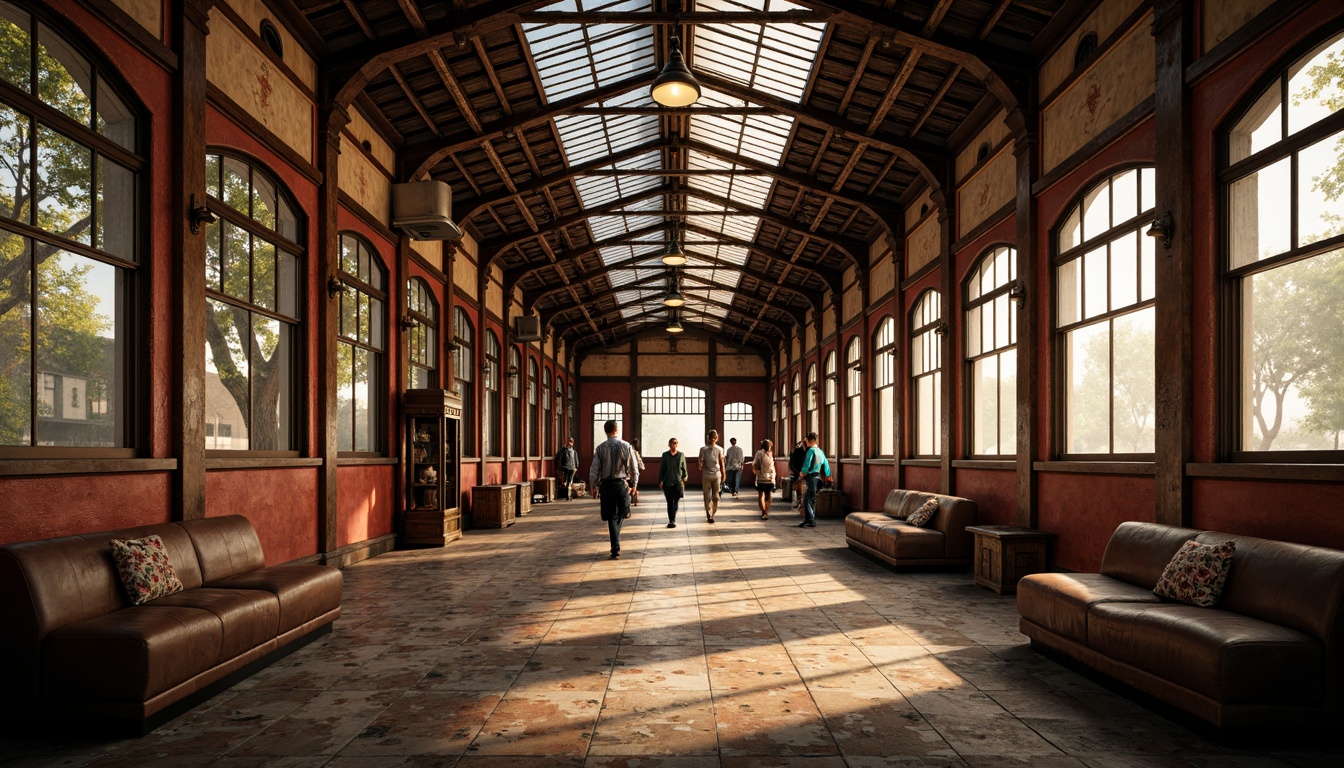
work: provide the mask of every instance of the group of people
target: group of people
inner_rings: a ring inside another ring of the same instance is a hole
[[[639,474],[645,466],[634,441],[627,442],[617,437],[618,423],[610,419],[603,425],[607,440],[596,446],[588,477],[588,494],[600,499],[600,518],[608,524],[612,560],[620,558],[620,532],[623,521],[631,516],[631,503],[636,503]],[[727,452],[718,444],[719,434],[712,429],[696,459],[701,475],[703,500],[708,523],[713,524],[724,487],[736,498],[745,456],[734,437]],[[800,482],[806,484],[803,506],[804,518],[799,527],[815,527],[815,498],[822,481],[831,477],[831,469],[823,451],[817,445],[817,435],[814,431],[801,440],[789,458],[796,491]],[[668,528],[676,528],[676,519],[689,477],[686,454],[679,450],[679,441],[673,437],[661,457],[658,483],[667,503]],[[752,460],[761,520],[768,520],[776,476],[773,441],[764,438]],[[569,438],[554,458],[567,500],[579,465],[573,438]]]

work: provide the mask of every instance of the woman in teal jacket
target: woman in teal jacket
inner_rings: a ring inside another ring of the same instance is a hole
[[[685,454],[678,451],[678,442],[675,437],[668,441],[669,450],[662,453],[659,476],[659,486],[667,500],[668,528],[676,528],[676,516],[688,477]]]

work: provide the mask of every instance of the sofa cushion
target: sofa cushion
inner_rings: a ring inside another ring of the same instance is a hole
[[[1196,538],[1202,531],[1150,523],[1124,522],[1117,529],[1109,541],[1103,557],[1100,573],[1148,589],[1153,588],[1172,558],[1185,542]]]
[[[222,663],[275,639],[279,633],[279,619],[280,609],[278,597],[273,592],[254,590],[199,588],[159,599],[147,604],[145,608],[177,607],[194,608],[205,611],[215,616],[221,627],[221,642],[218,663]]]
[[[339,570],[330,566],[308,565],[283,565],[254,570],[209,583],[208,587],[226,589],[260,590],[272,593],[278,598],[279,608],[278,632],[282,634],[341,607],[343,577]]]
[[[1338,643],[1344,629],[1344,551],[1250,537],[1205,532],[1197,539],[1203,543],[1232,538],[1237,548],[1219,606],[1232,611],[1297,629],[1325,642]]]
[[[198,608],[137,606],[120,610],[64,626],[48,635],[42,645],[42,697],[47,701],[145,701],[214,666],[219,658],[223,631],[218,616]]]
[[[1211,607],[1217,603],[1223,589],[1236,549],[1235,542],[1226,541],[1215,544],[1204,544],[1194,541],[1187,541],[1175,554],[1152,590],[1155,595],[1198,607]]]
[[[899,521],[883,527],[878,531],[879,538],[874,547],[884,554],[894,559],[917,560],[942,560],[945,556],[945,535],[936,529],[918,527]]]
[[[110,542],[111,555],[127,597],[132,606],[183,591],[184,586],[177,576],[166,552],[163,541],[157,534],[143,538],[126,540],[114,539]]]
[[[1288,704],[1310,706],[1324,704],[1325,656],[1323,644],[1302,632],[1225,610],[1167,603],[1158,604],[1107,602],[1090,607],[1087,619],[1088,644],[1092,650],[1226,704]]]
[[[255,530],[248,519],[239,515],[232,515],[184,521],[179,524],[189,536],[199,560],[203,582],[207,583],[257,569],[265,566],[263,551]]]
[[[1020,615],[1025,619],[1054,633],[1086,645],[1088,608],[1102,602],[1127,602],[1160,604],[1160,599],[1149,590],[1099,574],[1055,573],[1030,574],[1017,583],[1017,600]]]

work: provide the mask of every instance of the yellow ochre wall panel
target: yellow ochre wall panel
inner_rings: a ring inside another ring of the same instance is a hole
[[[209,23],[210,33],[206,39],[206,64],[208,80],[285,144],[311,163],[314,159],[313,144],[313,104],[291,80],[275,69],[274,65],[217,8],[211,10]]]

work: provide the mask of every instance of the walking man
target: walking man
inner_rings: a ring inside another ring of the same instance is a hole
[[[727,477],[727,484],[733,497],[737,498],[740,485],[740,480],[745,459],[743,449],[737,445],[737,438],[730,438],[730,446],[725,453],[725,462]]]
[[[631,515],[629,492],[637,483],[639,474],[631,445],[617,437],[617,421],[609,420],[603,425],[607,440],[596,446],[588,477],[589,490],[592,496],[600,496],[600,509],[601,519],[607,522],[611,549],[610,559],[620,558],[620,531],[623,520]]]
[[[831,477],[831,469],[824,453],[817,445],[818,434],[814,432],[809,432],[805,440],[807,449],[801,470],[802,476],[806,479],[807,491],[804,499],[805,519],[798,527],[815,528],[815,499],[823,472],[825,477]]]
[[[555,466],[567,501],[573,498],[570,489],[578,469],[578,456],[574,446],[574,441],[572,437],[563,442],[554,459]]]
[[[698,463],[702,478],[702,491],[708,523],[713,524],[721,492],[721,487],[726,473],[724,467],[724,450],[717,443],[719,436],[716,430],[711,430],[707,436],[706,445],[699,450]]]

